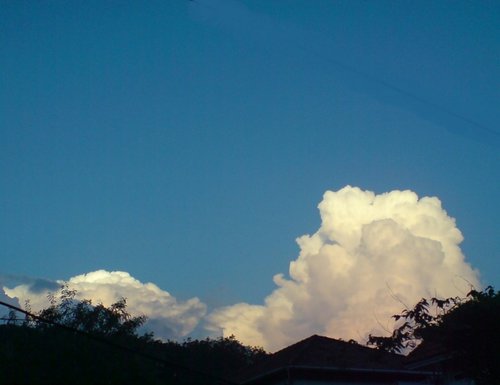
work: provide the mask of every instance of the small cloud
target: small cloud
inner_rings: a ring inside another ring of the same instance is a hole
[[[16,307],[20,307],[19,301],[15,298],[9,297],[9,296],[5,294],[4,290],[3,290],[1,291],[0,292],[0,301]],[[10,309],[6,306],[0,306],[0,317],[4,317],[9,313]]]
[[[186,301],[179,301],[169,293],[161,289],[153,283],[143,283],[133,277],[128,272],[100,270],[72,277],[66,282],[70,288],[77,291],[76,298],[81,299],[90,299],[95,303],[103,303],[106,307],[124,297],[127,301],[128,311],[133,315],[146,315],[148,320],[145,326],[149,331],[153,331],[156,337],[166,339],[174,339],[186,336],[197,326],[200,320],[206,313],[206,305],[197,298],[192,298]],[[33,310],[40,310],[48,305],[47,295],[62,285],[64,281],[53,282],[44,289],[35,283],[26,283],[10,288],[4,287],[5,293],[11,298],[16,298],[22,302],[29,300]]]

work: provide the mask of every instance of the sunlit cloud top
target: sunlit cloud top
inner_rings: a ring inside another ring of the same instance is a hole
[[[297,238],[300,251],[298,258],[290,263],[289,278],[279,273],[273,278],[277,288],[265,298],[264,305],[253,305],[242,303],[216,310],[209,316],[209,330],[220,330],[226,335],[234,334],[246,343],[258,344],[274,350],[315,333],[340,338],[364,341],[369,333],[385,333],[392,328],[390,316],[400,311],[403,303],[410,307],[423,296],[452,296],[465,294],[472,284],[479,288],[479,275],[465,260],[459,246],[463,238],[455,223],[442,207],[439,199],[434,197],[419,198],[413,191],[394,191],[378,195],[355,187],[348,186],[338,191],[326,191],[319,207],[322,222],[317,232]]]

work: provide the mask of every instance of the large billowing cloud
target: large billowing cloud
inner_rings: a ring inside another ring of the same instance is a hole
[[[263,305],[240,303],[215,310],[205,318],[206,306],[197,297],[182,302],[152,283],[142,283],[125,272],[101,270],[70,278],[67,284],[78,292],[78,298],[85,298],[108,305],[123,297],[127,298],[129,311],[135,315],[143,314],[149,317],[147,327],[160,338],[177,339],[188,335],[205,319],[206,330],[214,334],[234,335],[245,344],[260,345],[272,351],[315,333],[338,338],[364,340],[369,333],[383,334],[393,327],[390,316],[401,311],[403,305],[410,307],[422,297],[464,295],[472,285],[480,287],[478,273],[466,263],[459,247],[463,238],[453,219],[442,209],[440,199],[428,197],[419,198],[412,191],[394,191],[379,195],[348,186],[336,192],[327,191],[320,205],[321,225],[317,232],[297,239],[300,250],[298,258],[290,263],[289,278],[279,274],[273,277],[277,287],[265,300]],[[28,298],[34,311],[47,306],[47,294],[64,281],[31,280],[15,285],[3,285],[4,293],[11,298],[17,298],[21,304]]]
[[[126,272],[116,271],[110,272],[102,270],[72,277],[67,282],[68,286],[77,291],[77,299],[91,299],[95,303],[102,302],[106,307],[123,297],[127,299],[128,311],[133,315],[144,315],[148,316],[147,329],[154,332],[155,336],[165,339],[174,339],[185,336],[191,332],[197,325],[206,312],[206,306],[197,298],[192,298],[186,301],[179,301],[170,294],[152,283],[142,283]],[[28,299],[33,310],[39,310],[47,306],[47,293],[55,291],[50,288],[34,290],[33,283],[24,283],[13,288],[3,287],[5,294],[12,298],[18,298],[21,303]],[[64,284],[63,280],[57,283]]]
[[[400,312],[403,305],[411,306],[422,297],[464,295],[472,285],[479,287],[478,273],[465,262],[459,246],[463,238],[453,219],[442,209],[440,200],[434,197],[419,198],[413,191],[394,191],[379,195],[348,186],[336,192],[327,191],[319,205],[322,223],[317,232],[297,239],[300,250],[298,258],[290,263],[289,279],[280,274],[273,277],[277,287],[265,300],[264,306],[241,303],[216,310],[208,316],[208,329],[228,335],[233,334],[244,343],[263,346],[272,351],[315,333],[346,339],[364,340],[369,333],[383,334],[392,329],[391,315]]]

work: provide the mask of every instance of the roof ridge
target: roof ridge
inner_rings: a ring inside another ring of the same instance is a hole
[[[291,357],[287,365],[291,365],[295,362],[293,361],[298,361],[301,356],[305,353],[314,340],[322,336],[315,334],[295,344],[301,346],[301,349],[295,355]]]

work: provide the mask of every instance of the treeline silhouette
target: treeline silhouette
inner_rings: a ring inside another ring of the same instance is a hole
[[[166,342],[155,339],[152,333],[139,334],[139,330],[146,320],[144,316],[131,316],[127,311],[126,300],[122,299],[108,307],[101,304],[94,305],[90,300],[76,300],[74,291],[63,285],[59,294],[49,296],[50,306],[37,313],[30,312],[29,302],[23,309],[4,303],[11,310],[0,326],[0,384],[174,384],[232,384],[231,377],[235,372],[264,358],[267,354],[262,348],[246,346],[240,343],[234,336],[223,338],[196,340],[189,339],[181,343],[173,341]]]
[[[28,302],[23,309],[0,301],[0,305],[11,309],[0,325],[0,385],[7,384],[158,384],[187,385],[208,384],[219,385],[234,384],[231,378],[240,370],[265,358],[267,354],[262,348],[242,345],[234,336],[223,338],[166,342],[155,339],[152,333],[139,333],[147,317],[130,315],[127,310],[126,300],[122,299],[108,307],[85,300],[76,300],[76,292],[63,285],[59,294],[49,296],[50,306],[36,313],[31,312]],[[500,384],[500,292],[490,286],[481,291],[471,290],[465,298],[423,299],[413,307],[393,316],[399,323],[390,336],[369,336],[368,344],[387,351],[400,353],[407,352],[420,344],[429,344],[442,348],[454,370],[481,385]]]

